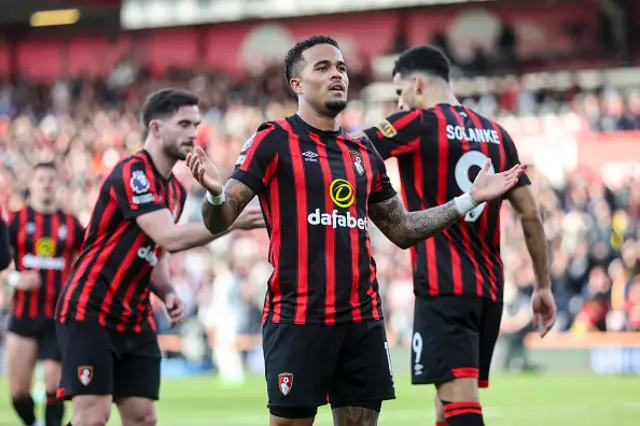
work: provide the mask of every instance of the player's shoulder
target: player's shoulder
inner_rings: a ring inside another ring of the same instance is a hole
[[[142,150],[122,158],[116,163],[107,177],[107,181],[112,183],[122,181],[123,179],[140,181],[144,185],[150,180],[155,178],[156,171],[145,152]]]
[[[30,208],[28,204],[25,204],[24,206],[16,210],[9,210],[5,211],[4,215],[4,219],[5,219],[7,223],[12,223],[18,220],[22,213],[24,212],[26,218],[28,215]]]
[[[277,121],[266,121],[260,124],[256,130],[245,142],[241,150],[241,153],[246,153],[251,147],[264,144],[268,146],[272,146],[276,140],[280,140],[282,136],[286,134],[285,126],[281,119]]]

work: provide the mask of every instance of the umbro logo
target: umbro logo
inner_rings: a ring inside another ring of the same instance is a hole
[[[311,151],[307,151],[301,154],[304,156],[305,161],[310,162],[317,162],[318,160],[317,158],[318,156],[319,155]]]

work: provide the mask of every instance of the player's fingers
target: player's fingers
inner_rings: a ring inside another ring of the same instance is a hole
[[[194,153],[201,159],[206,156],[206,154],[202,148],[203,147],[197,146],[196,146],[194,150]]]
[[[190,168],[194,157],[192,153],[188,153],[185,161],[188,167]]]
[[[491,164],[491,160],[490,158],[486,158],[488,159],[486,160],[482,170],[486,173],[487,172],[489,171]]]

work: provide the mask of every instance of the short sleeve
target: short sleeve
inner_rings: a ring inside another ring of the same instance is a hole
[[[394,157],[411,152],[418,149],[419,145],[420,137],[423,131],[424,114],[422,109],[413,109],[409,111],[402,111],[394,114],[388,117],[375,126],[368,129],[364,130],[365,134],[374,145],[379,152],[383,159]]]
[[[391,198],[397,194],[389,179],[384,161],[374,148],[374,155],[371,156],[372,161],[372,165],[377,172],[374,175],[373,185],[371,193],[368,200],[370,204],[381,202]]]
[[[506,158],[506,171],[518,164],[521,164],[519,158],[518,154],[517,149],[514,142],[509,135],[503,128],[499,127],[501,134],[501,140],[504,145],[503,147]],[[522,173],[519,179],[514,188],[516,188],[532,184],[526,173]],[[506,197],[507,193],[503,196]]]
[[[73,249],[79,251],[81,247],[84,240],[85,228],[81,224],[79,220],[75,217],[73,217],[74,234]]]
[[[268,123],[261,126],[255,134],[246,141],[236,162],[236,166],[230,178],[236,179],[246,185],[256,194],[263,192],[276,171],[278,161],[277,148],[280,133],[274,125]]]
[[[159,190],[152,168],[141,159],[134,158],[123,162],[116,166],[108,178],[115,192],[118,206],[126,220],[131,220],[141,215],[167,208],[166,203]]]

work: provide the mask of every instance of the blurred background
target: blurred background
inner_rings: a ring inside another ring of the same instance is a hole
[[[165,86],[185,87],[199,94],[204,120],[197,140],[229,175],[242,145],[262,121],[278,119],[297,110],[282,74],[284,53],[299,39],[318,33],[338,39],[350,69],[350,103],[340,120],[349,132],[373,124],[395,110],[396,100],[390,76],[396,54],[415,44],[436,44],[453,59],[455,91],[462,103],[500,122],[511,134],[528,169],[543,216],[549,244],[553,288],[560,313],[555,331],[542,341],[531,327],[528,306],[534,275],[519,223],[507,201],[502,214],[502,245],[506,279],[504,320],[495,358],[495,371],[506,371],[502,394],[521,386],[547,386],[526,377],[574,374],[586,382],[553,382],[552,388],[586,392],[601,374],[625,374],[624,384],[608,382],[612,389],[626,388],[628,417],[616,419],[618,424],[636,424],[639,412],[640,369],[640,83],[640,0],[529,1],[399,0],[137,0],[5,0],[0,2],[0,205],[12,212],[24,205],[31,166],[39,161],[56,161],[63,179],[59,202],[86,225],[102,179],[119,158],[139,149],[143,143],[138,111],[148,92]],[[272,269],[266,260],[268,238],[263,230],[231,234],[203,248],[172,256],[171,267],[175,286],[188,307],[188,319],[180,329],[169,330],[161,306],[156,307],[165,359],[162,376],[168,379],[160,406],[160,424],[265,424],[260,321],[266,281]],[[399,424],[422,424],[431,418],[428,399],[408,386],[413,300],[409,252],[398,250],[372,226],[372,237],[399,394],[413,393],[415,413],[406,399],[387,418]],[[614,424],[609,416],[602,421],[592,409],[602,405],[623,416],[619,394],[606,406],[607,393],[581,397],[567,411],[582,403],[575,425]],[[174,172],[190,192],[183,221],[198,221],[202,192],[181,164]],[[215,409],[215,401],[233,394],[219,389],[232,389],[247,401],[255,398],[253,418]],[[548,402],[519,400],[518,404],[530,407],[518,416],[540,423],[569,425],[541,409]],[[5,388],[0,391],[0,424],[16,424],[9,409]],[[516,412],[495,410],[486,415],[496,424],[509,424]],[[0,324],[4,324],[11,293],[0,294]],[[394,161],[388,164],[393,183],[399,185]],[[202,404],[183,405],[187,394]],[[549,404],[567,395],[549,394]],[[207,381],[199,376],[212,374],[217,378]]]

